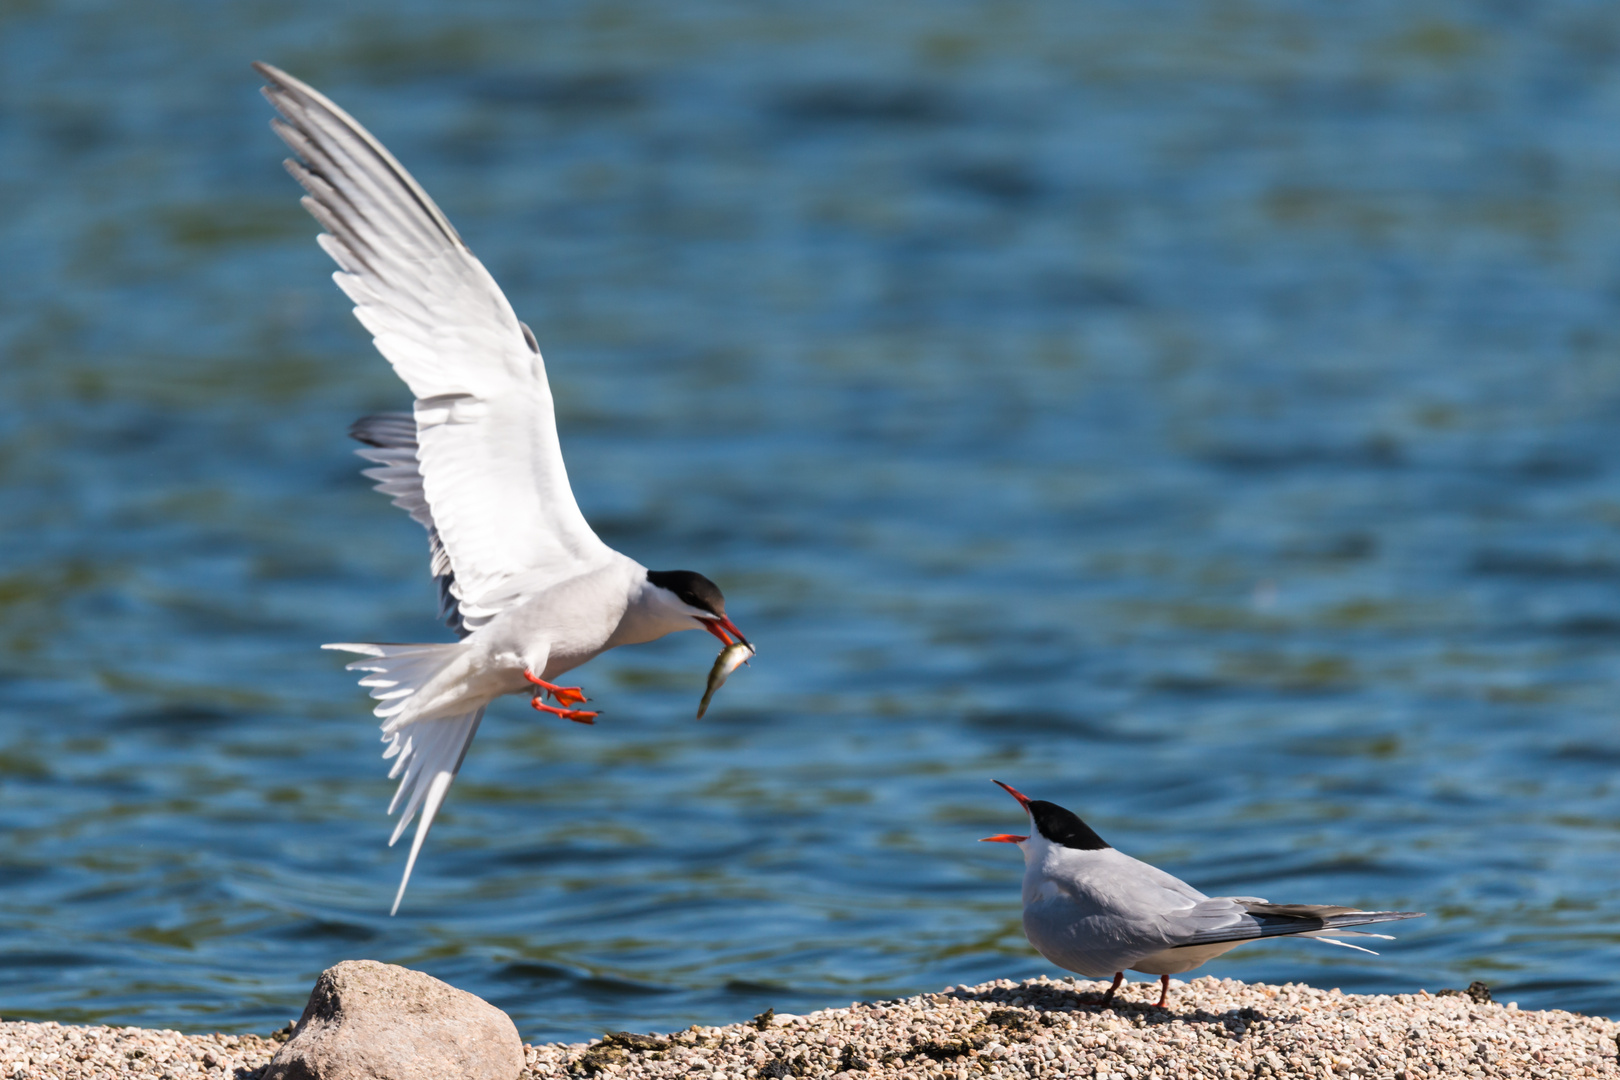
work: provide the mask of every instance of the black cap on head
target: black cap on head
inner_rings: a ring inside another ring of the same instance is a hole
[[[666,589],[687,605],[710,613],[717,617],[724,617],[725,610],[724,598],[719,588],[710,580],[698,573],[684,570],[664,571],[649,571],[647,575],[648,581],[654,585]]]
[[[1074,813],[1053,803],[1041,800],[1031,800],[1028,805],[1029,814],[1040,835],[1051,842],[1066,847],[1081,850],[1099,850],[1109,848],[1109,844],[1104,841]]]

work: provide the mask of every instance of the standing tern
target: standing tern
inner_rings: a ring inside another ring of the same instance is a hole
[[[1048,801],[1032,800],[1005,783],[994,781],[1022,804],[1034,828],[1030,836],[1004,834],[983,838],[987,842],[1017,843],[1023,852],[1026,866],[1022,887],[1023,923],[1027,939],[1042,956],[1059,967],[1093,978],[1114,977],[1101,1005],[1109,1005],[1127,969],[1160,976],[1162,990],[1156,1007],[1165,1008],[1170,975],[1188,971],[1248,941],[1275,936],[1303,936],[1366,952],[1372,951],[1334,939],[1339,936],[1390,938],[1386,935],[1357,932],[1346,927],[1420,917],[1419,912],[1367,911],[1339,906],[1278,904],[1251,897],[1209,897],[1170,874],[1113,849],[1075,814]]]
[[[569,488],[544,366],[536,339],[438,207],[387,150],[356,121],[316,90],[266,63],[253,66],[269,83],[262,91],[280,115],[270,126],[296,155],[285,166],[307,192],[301,203],[325,230],[317,241],[340,267],[333,279],[355,304],[354,313],[415,397],[413,412],[365,416],[350,428],[377,488],[426,528],[443,617],[461,640],[442,644],[339,643],[322,646],[365,656],[347,667],[367,673],[359,683],[371,689],[398,787],[388,811],[404,808],[389,843],[395,844],[418,811],[420,818],[392,910],[396,913],[424,840],[490,701],[504,694],[531,693],[534,708],[582,723],[595,722],[581,688],[556,684],[561,675],[613,647],[650,641],[675,631],[704,628],[728,646],[747,640],[727,616],[722,592],[707,577],[691,571],[651,571],[603,543],[586,522]]]

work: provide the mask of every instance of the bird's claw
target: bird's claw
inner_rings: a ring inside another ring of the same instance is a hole
[[[532,707],[539,711],[555,715],[578,723],[590,725],[595,723],[595,718],[600,715],[599,711],[592,711],[568,709],[546,704],[538,693],[531,701]]]
[[[562,706],[582,704],[589,700],[584,694],[581,687],[564,687],[546,681],[525,670],[523,678],[539,689],[540,694],[550,695]]]

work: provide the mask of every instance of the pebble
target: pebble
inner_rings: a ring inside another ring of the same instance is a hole
[[[788,1076],[855,1080],[1002,1080],[1075,1077],[1097,1080],[1225,1080],[1273,1077],[1318,1080],[1426,1080],[1433,1078],[1620,1078],[1615,1021],[1555,1010],[1542,1012],[1430,993],[1363,996],[1293,984],[1278,986],[1219,979],[1172,980],[1169,1009],[1156,1011],[1157,981],[1126,984],[1109,1010],[1096,1010],[1106,983],[1042,978],[1020,983],[1004,980],[898,1000],[863,1003],[796,1016],[768,1015],[725,1027],[697,1027],[665,1036],[615,1034],[589,1043],[526,1045],[526,1077],[536,1080],[676,1080],[778,1080]],[[255,1080],[280,1043],[253,1035],[183,1035],[170,1031],[0,1021],[0,1080],[102,1080],[112,1078]]]
[[[133,1027],[75,1026],[54,1023],[0,1022],[0,1080],[59,1080],[116,1077],[243,1080],[257,1076],[281,1044],[275,1040],[254,1035],[186,1035],[170,1030],[150,1030]]]

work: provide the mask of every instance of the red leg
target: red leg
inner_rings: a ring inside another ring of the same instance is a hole
[[[1169,974],[1164,974],[1160,976],[1161,982],[1161,996],[1155,1007],[1161,1009],[1167,1008],[1167,998],[1170,978]]]
[[[1116,973],[1112,984],[1099,1004],[1099,1009],[1107,1007],[1110,1004],[1123,980],[1123,972],[1121,971]]]
[[[600,714],[595,711],[585,711],[561,708],[544,703],[538,695],[531,700],[532,707],[540,711],[560,716],[575,722],[586,724],[594,724],[594,718]]]
[[[526,670],[524,674],[525,679],[537,687],[544,693],[551,695],[562,705],[570,705],[581,704],[589,700],[583,693],[581,687],[565,687],[553,684],[537,677]]]

